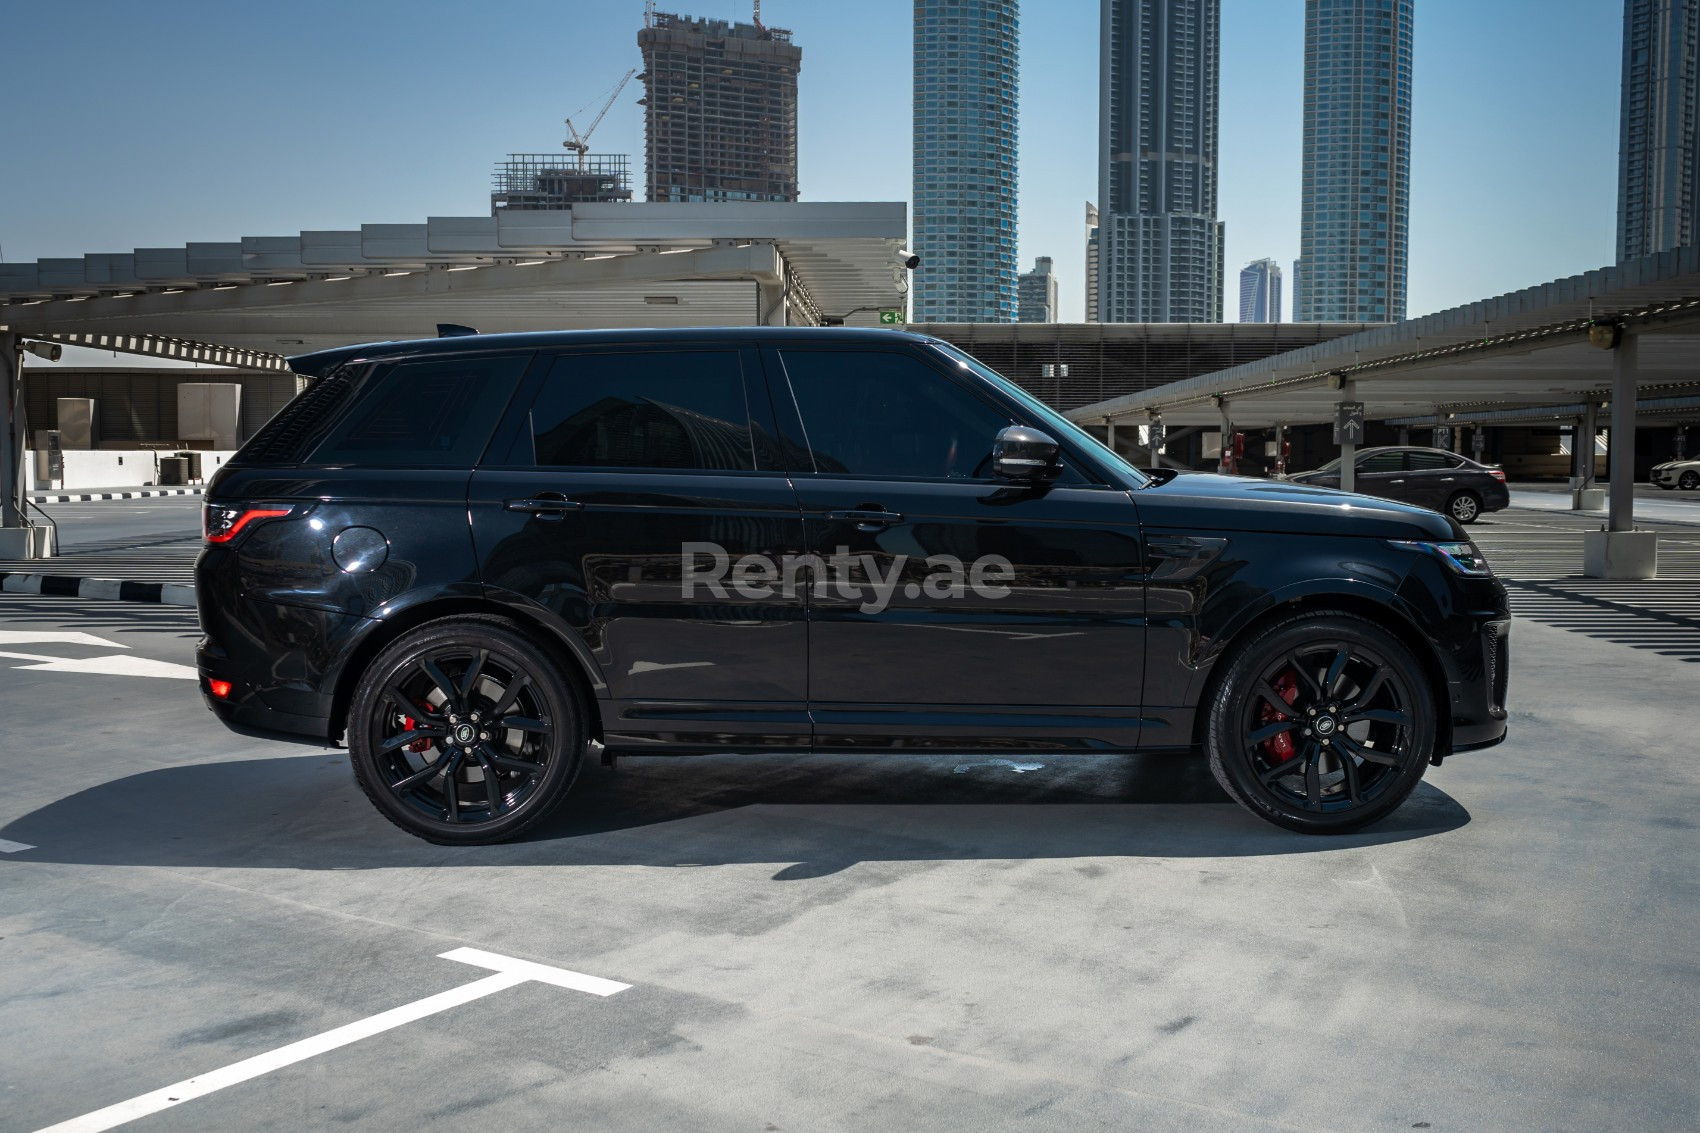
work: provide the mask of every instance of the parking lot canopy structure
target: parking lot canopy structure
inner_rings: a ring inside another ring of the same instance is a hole
[[[1636,381],[1644,397],[1696,392],[1700,343],[1700,248],[1685,248],[1594,271],[1333,340],[1156,388],[1075,408],[1067,414],[1076,421],[1141,423],[1158,416],[1168,425],[1219,425],[1226,405],[1235,426],[1252,428],[1333,420],[1341,382],[1350,380],[1371,421],[1515,411],[1526,420],[1533,407],[1552,407],[1551,417],[1574,416],[1577,403],[1610,398],[1614,350],[1605,349],[1631,334],[1639,339]]]
[[[494,216],[432,218],[417,224],[368,224],[350,230],[320,231],[0,265],[0,328],[35,337],[133,352],[257,367],[281,364],[281,356],[367,341],[429,337],[442,322],[494,332],[648,326],[811,325],[848,314],[850,322],[877,323],[879,309],[902,309],[908,280],[896,257],[906,238],[908,212],[904,203],[613,203],[576,204],[571,210],[501,212]]]

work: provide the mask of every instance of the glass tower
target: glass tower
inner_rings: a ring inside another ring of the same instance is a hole
[[[1387,322],[1406,317],[1413,0],[1306,0],[1300,260],[1295,265],[1295,321]]]
[[[1223,282],[1223,224],[1216,219],[1219,64],[1219,0],[1101,0],[1098,319],[1105,322],[1222,322]]]
[[[912,276],[912,320],[919,322],[1012,322],[1016,312],[1016,187],[1018,0],[915,0],[913,86],[913,249],[922,262]]]
[[[1627,0],[1624,6],[1617,246],[1618,262],[1697,243],[1696,192],[1700,184],[1700,52],[1700,0]]]
[[[1279,264],[1272,259],[1265,258],[1251,263],[1242,269],[1239,276],[1240,294],[1239,321],[1247,323],[1277,323],[1281,321],[1283,273]]]

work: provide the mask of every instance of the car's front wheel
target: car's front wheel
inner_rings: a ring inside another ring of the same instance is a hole
[[[1265,628],[1222,660],[1227,668],[1207,709],[1206,746],[1212,772],[1225,791],[1245,808],[1275,824],[1305,833],[1343,833],[1371,824],[1395,810],[1418,785],[1433,752],[1436,737],[1434,693],[1419,661],[1398,638],[1373,622],[1346,612],[1328,611],[1296,616]]]
[[[402,636],[379,654],[361,676],[350,705],[347,735],[356,780],[380,812],[401,828],[429,841],[444,844],[485,844],[511,839],[543,820],[569,790],[578,772],[585,743],[584,720],[573,687],[550,655],[508,623],[495,618],[465,617],[430,623]]]
[[[1693,470],[1688,470],[1683,473],[1679,480],[1679,485],[1682,490],[1692,491],[1700,487],[1700,473]]]
[[[1448,514],[1461,524],[1472,524],[1480,517],[1482,500],[1474,492],[1462,491],[1452,496],[1447,505]]]

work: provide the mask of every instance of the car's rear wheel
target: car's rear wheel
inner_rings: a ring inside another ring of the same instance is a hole
[[[1343,833],[1371,824],[1395,810],[1420,782],[1433,750],[1436,735],[1433,691],[1418,659],[1392,633],[1361,617],[1336,610],[1298,616],[1269,626],[1223,659],[1227,669],[1207,710],[1206,746],[1212,772],[1225,791],[1248,810],[1278,825],[1305,833]]]
[[[1447,513],[1461,524],[1472,524],[1480,517],[1482,499],[1472,491],[1460,491],[1452,496],[1447,505]]]
[[[550,655],[508,623],[494,618],[465,617],[430,623],[404,635],[380,653],[361,676],[350,705],[347,735],[356,780],[381,813],[401,828],[429,841],[444,844],[486,844],[514,838],[546,817],[567,793],[578,773],[585,744],[584,717],[572,685]]]
[[[1700,486],[1700,473],[1693,470],[1688,470],[1683,473],[1679,479],[1679,485],[1682,490],[1692,491]]]

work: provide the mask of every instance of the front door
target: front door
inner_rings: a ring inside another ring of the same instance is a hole
[[[611,749],[807,747],[805,626],[801,597],[780,588],[743,585],[752,569],[797,549],[802,537],[797,502],[776,457],[769,409],[755,352],[715,343],[699,347],[579,350],[542,358],[495,443],[507,448],[473,475],[470,496],[473,530],[487,595],[551,620],[601,677],[605,739]]]
[[[1020,487],[990,476],[990,450],[997,430],[1020,420],[916,349],[781,348],[765,354],[804,519],[804,544],[814,561],[808,594],[810,699],[817,749],[947,748],[1030,750],[1131,748],[1137,744],[1144,660],[1143,595],[1136,510],[1126,490],[1093,483],[1075,469],[1049,487]]]

